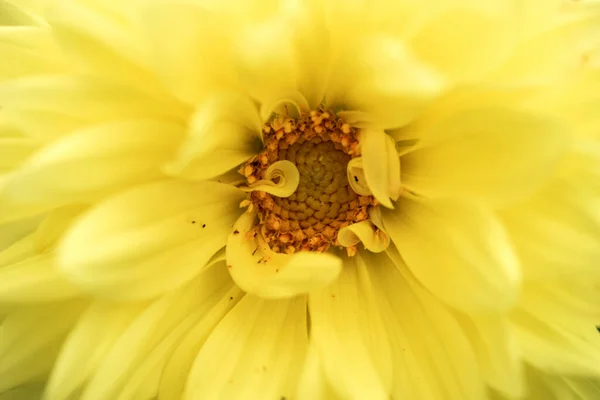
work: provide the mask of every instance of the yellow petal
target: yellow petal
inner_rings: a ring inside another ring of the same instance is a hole
[[[69,278],[85,289],[105,297],[125,299],[147,298],[180,286],[200,273],[211,256],[224,245],[230,229],[240,212],[238,206],[245,194],[231,186],[212,182],[163,181],[138,187],[114,196],[101,203],[80,219],[67,234],[59,250],[60,267]]]
[[[382,253],[376,254],[368,253],[364,256],[377,298],[377,304],[390,338],[391,354],[394,365],[394,375],[392,393],[392,398],[467,400],[478,400],[485,399],[485,386],[473,351],[461,327],[447,308],[427,291],[423,290],[418,284],[400,272],[399,268],[392,264],[388,256]]]
[[[35,140],[28,138],[0,138],[0,173],[8,172],[13,169],[15,169],[25,162],[25,160],[39,148],[40,144]]]
[[[360,140],[362,155],[364,174],[368,185],[374,197],[378,200],[385,206],[389,208],[393,208],[392,201],[397,200],[400,193],[400,160],[395,145],[394,140],[383,131],[377,130],[362,130],[360,136]]]
[[[257,191],[262,191],[278,197],[289,197],[295,192],[298,187],[300,180],[300,174],[295,164],[287,160],[280,160],[270,165],[266,170],[264,178],[249,185],[240,187],[240,189],[246,192]]]
[[[86,386],[82,398],[89,400],[132,399],[141,383],[146,383],[156,392],[160,381],[148,382],[143,378],[153,373],[153,366],[164,368],[170,353],[179,339],[191,326],[191,322],[200,320],[209,309],[228,292],[232,284],[225,268],[211,268],[184,287],[160,298],[153,303],[134,319],[130,319],[127,327],[110,345]]]
[[[262,124],[256,105],[246,96],[231,92],[224,92],[212,95],[211,99],[201,104],[192,118],[189,136],[183,145],[176,160],[168,166],[168,172],[175,174],[181,174],[188,179],[205,179],[212,178],[234,168],[260,152],[262,148]]]
[[[489,386],[511,398],[522,398],[526,389],[524,367],[516,335],[506,316],[498,313],[492,313],[487,315],[468,316],[461,314],[456,315],[458,321],[462,326],[466,335],[472,344],[483,378]]]
[[[302,372],[298,386],[296,399],[301,400],[339,400],[340,398],[329,383],[323,369],[323,365],[316,346],[314,342],[310,342],[307,355],[304,363]]]
[[[600,294],[598,280],[580,280],[570,281],[564,279],[558,282],[549,282],[529,285],[524,288],[522,301],[519,308],[512,315],[525,360],[546,372],[561,375],[598,376],[600,371],[600,336],[596,327],[600,318]]]
[[[149,92],[161,93],[160,84],[154,75],[148,71],[144,47],[139,39],[138,29],[126,13],[129,9],[126,3],[121,3],[120,7],[113,7],[107,10],[91,2],[58,1],[51,3],[45,13],[44,17],[52,27],[53,36],[67,58],[80,72],[113,79],[120,82],[130,83]]]
[[[529,280],[541,280],[571,277],[574,272],[592,278],[600,277],[597,262],[600,256],[600,219],[599,204],[596,196],[564,179],[556,179],[527,202],[504,210],[501,215],[507,227],[520,259],[525,277]]]
[[[16,309],[3,318],[0,328],[0,373],[2,377],[0,381],[0,392],[43,376],[51,369],[61,344],[85,306],[85,302],[77,301],[53,303],[46,305],[21,309]]]
[[[338,234],[338,240],[341,245],[347,247],[353,246],[362,242],[365,248],[366,249],[372,252],[380,252],[386,250],[389,244],[389,236],[382,231],[376,231],[376,227],[371,221],[363,221],[348,226],[341,229]]]
[[[146,304],[119,304],[96,302],[86,309],[65,342],[52,371],[46,389],[46,397],[50,399],[67,399],[81,387],[95,372],[110,349],[136,317],[141,314]]]
[[[247,294],[215,328],[198,354],[189,377],[184,399],[215,399],[290,398],[295,391],[298,378],[307,347],[306,300],[303,296],[292,299],[265,300]]]
[[[513,305],[519,292],[520,272],[518,261],[512,249],[507,235],[502,225],[489,210],[475,204],[446,200],[416,200],[401,197],[395,210],[384,210],[383,217],[384,227],[413,274],[424,286],[441,299],[450,305],[467,312],[479,311],[504,310]]]
[[[275,253],[270,250],[267,244],[258,237],[253,237],[252,230],[255,225],[256,215],[248,212],[240,216],[228,238],[226,251],[228,268],[234,281],[245,291],[263,297],[275,298],[296,296],[326,286],[336,279],[342,268],[342,261],[335,255],[328,253],[300,252],[291,255]]]
[[[43,149],[28,160],[26,164],[7,180],[2,189],[0,219],[14,219],[21,213],[31,213],[31,209],[40,212],[67,203],[91,200],[134,184],[158,178],[160,165],[171,157],[181,137],[183,128],[176,124],[154,120],[134,120],[112,123],[108,123],[76,132]]]
[[[443,86],[441,78],[428,66],[415,58],[400,39],[382,34],[360,36],[346,43],[344,48],[338,49],[341,53],[333,67],[333,72],[326,96],[328,105],[340,105],[344,109],[364,112],[364,120],[373,124],[378,128],[392,128],[404,125],[422,111],[427,102],[439,94]]]
[[[4,112],[7,120],[22,128],[28,135],[47,141],[68,134],[72,130],[90,125],[135,118],[155,118],[182,119],[187,118],[186,111],[175,102],[152,96],[131,86],[96,77],[52,75],[47,76],[24,77],[0,85],[0,99],[5,105]],[[39,122],[28,120],[36,117],[38,113],[58,117],[58,121],[47,118]]]
[[[326,375],[331,385],[342,398],[353,399],[389,399],[392,383],[392,360],[390,356],[390,346],[384,326],[384,322],[379,316],[375,303],[374,290],[367,274],[367,265],[358,256],[346,262],[343,270],[338,279],[331,285],[321,290],[310,292],[309,305],[311,329],[311,339],[318,352]]]
[[[29,25],[35,24],[35,21],[30,14],[15,5],[4,0],[0,0],[0,27],[8,26],[12,26]]]
[[[231,23],[224,14],[217,11],[209,4],[179,1],[153,1],[143,5],[141,22],[150,47],[154,69],[165,84],[177,97],[191,104],[196,104],[207,96],[215,86],[232,88],[236,86],[236,77],[234,73],[234,64],[231,59],[230,41],[228,31]]]
[[[44,389],[44,383],[30,383],[32,384],[21,385],[5,392],[0,393],[0,400],[30,400],[35,399],[42,398]]]
[[[495,205],[516,201],[530,195],[550,177],[567,144],[565,133],[560,125],[550,118],[503,108],[473,108],[455,113],[439,119],[432,115],[434,122],[417,132],[423,142],[422,147],[402,156],[402,185],[412,191],[430,197],[462,197]]]
[[[182,397],[187,380],[188,375],[192,368],[194,360],[207,339],[217,324],[237,303],[245,295],[238,287],[233,287],[212,309],[201,309],[202,318],[195,322],[195,324],[179,341],[169,356],[169,360],[163,370],[158,391],[158,398],[175,399]],[[217,267],[225,268],[224,263]]]

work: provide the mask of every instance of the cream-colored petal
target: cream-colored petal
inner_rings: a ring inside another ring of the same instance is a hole
[[[519,292],[520,280],[520,268],[504,228],[494,214],[489,210],[476,204],[449,200],[416,200],[402,197],[396,204],[396,210],[383,210],[383,220],[385,229],[396,246],[413,274],[428,290],[450,305],[466,312],[475,312],[497,310],[505,310],[514,305]]]
[[[165,365],[170,351],[176,343],[179,336],[186,332],[192,320],[197,321],[228,292],[232,284],[225,267],[210,268],[184,287],[168,294],[155,301],[134,319],[130,319],[126,328],[109,346],[96,369],[92,373],[82,395],[82,400],[107,400],[127,398],[134,398],[141,383],[145,383],[152,387],[154,392],[158,391],[159,381],[147,382],[143,379],[154,371],[152,367]]]
[[[292,299],[265,300],[247,294],[223,319],[213,331],[200,351],[189,376],[184,399],[215,399],[290,398],[295,391],[301,368],[307,348],[306,300],[303,296]]]
[[[327,253],[301,252],[290,255],[274,253],[261,238],[259,233],[255,238],[253,231],[256,224],[256,217],[255,213],[245,212],[235,223],[228,239],[226,248],[227,264],[232,277],[236,284],[246,292],[263,297],[273,298],[290,297],[309,292],[326,286],[336,279],[342,268],[342,260],[337,256]]]
[[[334,64],[326,98],[328,106],[337,105],[346,110],[355,110],[363,112],[362,122],[367,122],[379,128],[392,128],[404,125],[420,113],[428,102],[440,93],[444,85],[443,81],[433,69],[416,58],[401,40],[390,35],[380,34],[370,34],[348,40],[338,49],[339,53]]]
[[[425,126],[414,128],[422,142],[422,147],[402,156],[402,183],[407,189],[429,197],[462,197],[495,205],[504,204],[525,198],[541,186],[552,174],[567,145],[566,137],[561,125],[551,118],[504,108],[495,108],[468,109],[438,118],[432,113],[430,124],[424,116]]]
[[[309,296],[310,336],[318,352],[325,374],[331,385],[342,398],[353,399],[387,399],[390,395],[392,384],[392,359],[390,355],[390,346],[384,326],[386,322],[381,319],[375,304],[374,290],[368,277],[367,268],[373,266],[367,265],[358,256],[346,260],[344,268],[338,279],[331,285],[321,290],[311,292]]]
[[[531,284],[525,286],[519,309],[514,312],[512,317],[525,358],[531,364],[547,372],[561,375],[600,376],[600,336],[596,327],[600,318],[600,285],[598,281],[585,278],[580,279],[572,275],[572,279],[579,279],[574,281],[564,279],[560,281]]]
[[[45,393],[46,398],[55,400],[62,399],[68,399],[72,394],[77,393],[88,379],[92,377],[110,349],[136,317],[138,317],[146,307],[146,303],[131,303],[121,304],[97,302],[86,309],[65,342],[49,378]]]
[[[482,377],[489,386],[510,398],[522,398],[526,390],[524,367],[517,339],[512,327],[506,316],[498,313],[491,313],[486,315],[474,316],[467,316],[463,314],[456,314],[457,320],[461,325],[474,350],[481,371]]]
[[[289,197],[295,192],[298,187],[300,180],[300,174],[295,164],[287,160],[281,160],[272,164],[267,168],[264,178],[249,185],[240,187],[240,189],[247,192],[256,191],[262,191],[278,197]]]
[[[374,197],[378,200],[385,206],[389,208],[393,208],[392,202],[398,199],[400,192],[400,161],[394,141],[391,137],[381,130],[362,130],[360,136],[360,143],[361,147],[364,173],[368,185]]]
[[[17,218],[21,214],[44,211],[63,204],[89,201],[136,183],[140,183],[155,179],[160,176],[159,167],[172,156],[183,133],[183,127],[177,124],[155,120],[132,120],[99,125],[76,132],[43,149],[30,158],[26,164],[12,175],[0,189],[0,220]]]
[[[342,246],[348,247],[356,245],[362,242],[366,249],[372,252],[380,252],[386,250],[390,241],[388,235],[384,232],[377,229],[376,225],[369,221],[362,221],[340,229],[337,239]]]
[[[234,72],[234,64],[232,60],[229,30],[232,24],[224,13],[218,11],[214,4],[184,1],[152,1],[143,4],[141,21],[144,34],[150,47],[153,67],[166,86],[179,98],[191,104],[196,104],[205,98],[215,86],[232,88],[236,86],[237,77]]]
[[[0,392],[27,382],[32,379],[43,377],[51,368],[61,344],[85,306],[84,302],[77,300],[76,301],[53,303],[46,305],[13,310],[4,318],[0,324],[0,373],[2,377],[0,381]]]
[[[178,156],[168,167],[167,171],[174,174],[180,174],[189,179],[204,179],[213,178],[239,165],[258,153],[262,148],[262,125],[257,106],[246,96],[232,92],[223,92],[214,95],[208,100],[199,105],[192,119],[188,138],[182,146]]]
[[[244,193],[231,186],[214,182],[161,181],[132,189],[114,196],[101,203],[80,219],[67,234],[59,249],[60,268],[69,278],[86,290],[107,298],[134,299],[147,298],[178,287],[200,273],[211,256],[225,244],[228,233],[240,213],[238,205],[244,197]]]
[[[0,85],[0,101],[4,103],[4,112],[8,121],[23,129],[30,136],[46,141],[68,134],[73,130],[83,128],[90,125],[135,118],[160,118],[185,120],[187,110],[170,99],[151,95],[128,85],[97,77],[55,75],[24,77]],[[28,121],[37,117],[40,113],[50,116],[40,121]]]
[[[387,255],[368,253],[363,256],[377,296],[377,304],[390,339],[394,376],[391,398],[467,400],[477,400],[486,399],[485,387],[475,355],[461,327],[447,308],[427,291],[423,289],[410,277],[393,264]],[[400,266],[405,272],[406,266]]]
[[[210,309],[200,309],[202,317],[181,337],[178,344],[171,350],[171,353],[162,373],[158,390],[158,397],[168,399],[182,398],[188,375],[191,370],[195,359],[200,350],[218,322],[231,310],[245,294],[237,287],[233,287],[223,298]],[[220,264],[215,267],[221,268],[225,268],[225,264]]]

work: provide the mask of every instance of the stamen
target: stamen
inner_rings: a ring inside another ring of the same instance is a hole
[[[348,179],[363,179],[362,175],[350,178],[348,172],[348,163],[360,156],[360,150],[357,131],[332,113],[320,110],[313,110],[296,118],[278,116],[263,127],[265,147],[263,151],[241,167],[239,172],[245,176],[249,185],[267,179],[268,170],[273,164],[285,161],[293,163],[300,174],[297,190],[288,197],[282,197],[259,190],[252,191],[243,205],[248,206],[258,215],[259,221],[255,229],[274,252],[290,254],[299,251],[312,251],[323,252],[334,246],[343,247],[338,240],[338,234],[341,229],[368,219],[370,209],[379,203],[365,190],[359,190],[360,194],[352,188],[359,186],[356,182],[350,183]],[[346,246],[349,255],[356,254],[356,244]]]

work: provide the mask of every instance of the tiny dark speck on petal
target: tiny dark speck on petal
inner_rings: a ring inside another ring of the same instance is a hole
[[[597,325],[596,328],[599,333],[600,333],[600,325]]]
[[[194,220],[192,220],[191,223],[194,224],[197,222]]]
[[[233,234],[235,235],[239,234],[239,230],[237,229],[235,230],[234,230]]]
[[[235,299],[231,296],[228,298],[231,300]]]
[[[356,182],[360,181],[359,180],[357,176],[354,176],[355,183]]]
[[[204,224],[203,223],[202,228],[205,228],[206,226],[206,224]]]

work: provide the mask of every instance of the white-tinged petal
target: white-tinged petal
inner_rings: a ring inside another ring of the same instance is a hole
[[[174,291],[158,299],[128,324],[126,328],[112,343],[84,389],[82,400],[109,400],[125,398],[132,398],[139,386],[144,380],[146,374],[152,373],[153,366],[165,365],[169,351],[165,352],[165,348],[173,348],[177,341],[172,340],[172,334],[180,335],[184,333],[187,324],[189,328],[191,320],[199,320],[207,310],[228,292],[233,285],[225,269],[217,266],[207,270],[180,290]],[[154,381],[151,386],[153,391],[157,392],[159,381]]]
[[[22,214],[29,215],[50,209],[63,204],[89,201],[137,183],[145,182],[159,177],[161,164],[172,156],[183,135],[183,127],[177,124],[155,120],[131,120],[104,124],[81,130],[63,138],[44,148],[29,159],[26,164],[9,177],[0,190],[0,219],[15,219]]]
[[[223,319],[215,328],[198,354],[188,380],[188,384],[183,398],[187,400],[200,399],[215,399],[290,398],[295,392],[303,361],[307,350],[306,300],[303,296],[292,299],[264,300],[247,294]]]
[[[520,283],[520,268],[504,228],[491,210],[474,203],[461,202],[452,200],[420,200],[401,197],[394,210],[383,210],[383,220],[385,229],[413,274],[431,292],[450,305],[468,313],[497,310],[505,310],[515,304],[518,295]]]
[[[81,299],[68,302],[51,303],[45,305],[14,310],[4,317],[0,325],[0,373],[2,377],[0,381],[0,392],[27,382],[44,376],[51,369],[64,338],[70,330],[86,304]]]
[[[289,197],[295,192],[298,187],[300,180],[300,174],[295,164],[287,160],[280,160],[272,164],[267,168],[264,179],[255,182],[247,186],[240,187],[240,189],[246,192],[257,191],[266,192],[278,197]]]
[[[195,359],[200,350],[218,322],[230,311],[244,295],[240,289],[234,286],[216,305],[209,309],[204,309],[200,310],[202,316],[179,340],[178,344],[171,350],[169,359],[164,367],[160,381],[160,385],[158,389],[158,398],[173,399],[182,398],[187,380],[188,374],[191,370]],[[220,263],[215,268],[225,268],[225,265]]]
[[[552,174],[567,145],[567,138],[560,124],[553,119],[528,112],[496,107],[464,109],[438,117],[433,112],[428,123],[428,117],[423,117],[424,125],[417,125],[414,129],[421,142],[420,147],[402,157],[402,185],[411,191],[430,197],[461,197],[494,205],[501,205],[525,198],[541,186]]]
[[[454,314],[461,325],[474,350],[481,371],[482,377],[490,387],[504,394],[510,398],[523,398],[526,388],[524,366],[516,336],[507,316],[497,313],[492,313],[473,317],[462,314]]]
[[[247,96],[232,92],[223,92],[212,95],[210,99],[198,106],[196,113],[192,116],[190,129],[188,138],[182,146],[177,159],[167,167],[167,171],[176,174],[180,174],[189,179],[205,179],[212,178],[234,168],[258,153],[262,148],[262,124],[257,107]]]
[[[230,228],[240,213],[238,205],[244,197],[244,193],[229,185],[211,182],[162,181],[133,188],[109,198],[84,215],[68,232],[59,249],[59,260],[62,271],[82,288],[104,297],[126,299],[138,299],[151,297],[181,285],[200,273],[213,254],[225,245]]]
[[[562,375],[598,376],[600,372],[600,335],[596,326],[600,320],[600,285],[597,280],[571,276],[572,281],[563,278],[561,281],[530,284],[525,286],[519,308],[511,315],[523,352],[524,359],[533,365],[549,373]]]
[[[273,298],[284,297],[290,297],[309,292],[326,286],[336,279],[342,268],[342,260],[337,256],[327,253],[301,252],[290,255],[274,253],[260,237],[252,232],[256,224],[256,217],[255,213],[245,212],[235,223],[228,239],[226,248],[227,264],[232,277],[236,284],[245,291],[263,297]]]
[[[331,285],[321,290],[310,292],[309,305],[311,329],[311,340],[318,352],[326,376],[331,385],[342,398],[351,399],[387,399],[390,395],[392,384],[392,363],[390,346],[384,326],[384,321],[380,318],[375,302],[375,294],[367,273],[367,268],[374,267],[364,263],[359,255],[352,259],[348,259],[339,278]]]
[[[377,296],[377,305],[387,330],[390,341],[394,375],[391,398],[424,399],[473,400],[486,399],[485,387],[475,355],[461,327],[445,305],[421,287],[407,274],[400,272],[400,268],[406,271],[406,267],[394,265],[386,254],[367,253],[363,255]]]
[[[369,221],[362,221],[343,228],[339,231],[337,239],[342,246],[349,247],[362,243],[366,249],[372,252],[380,252],[386,250],[390,241],[388,235],[384,232],[377,229],[376,225]]]
[[[366,129],[361,131],[360,137],[360,141],[362,156],[362,163],[365,177],[368,185],[374,197],[378,200],[385,206],[389,208],[393,208],[392,201],[397,200],[400,194],[400,159],[397,152],[394,140],[382,130],[376,130]]]

